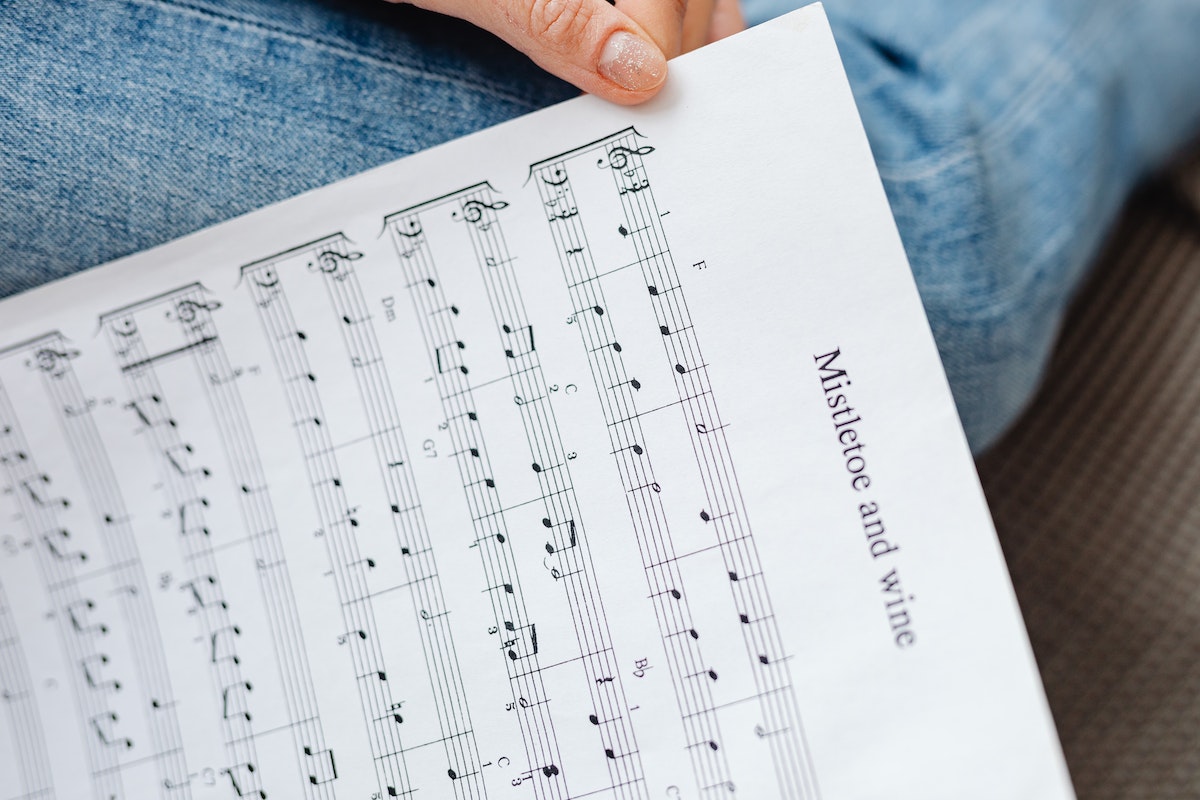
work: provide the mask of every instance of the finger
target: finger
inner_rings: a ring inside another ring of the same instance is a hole
[[[690,1],[698,3],[701,7],[698,11],[702,14],[706,5],[711,10],[711,4],[716,0],[615,0],[616,7],[642,27],[658,45],[667,58],[672,58],[684,52],[684,26]]]
[[[726,37],[745,30],[746,25],[739,0],[716,0],[710,24],[708,42],[717,41]]]
[[[710,41],[710,28],[717,0],[689,0],[683,22],[682,35],[682,52],[688,52],[702,46]]]
[[[603,0],[414,0],[413,5],[465,19],[492,32],[530,57],[541,67],[587,92],[621,104],[640,103],[652,97],[665,81],[667,71],[666,58],[657,40],[629,16]]]

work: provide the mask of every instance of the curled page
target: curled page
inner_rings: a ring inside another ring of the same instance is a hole
[[[822,10],[813,6],[677,61],[663,95],[642,108],[620,108],[584,97],[0,303],[0,795],[34,798],[499,798],[649,800],[653,798],[1070,798],[1071,788],[1012,590],[928,326]],[[752,59],[758,81],[744,81],[739,67]]]

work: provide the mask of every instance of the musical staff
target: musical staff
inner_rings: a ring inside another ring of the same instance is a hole
[[[86,396],[72,368],[77,354],[57,332],[28,343],[14,354],[24,357],[28,368],[35,372],[64,433],[93,512],[93,523],[104,544],[127,638],[134,658],[133,665],[143,694],[142,707],[158,767],[158,776],[166,797],[191,798],[191,789],[174,696],[163,644],[138,546],[111,461],[101,440],[93,418],[95,402]],[[89,687],[96,683],[89,670],[87,676]]]
[[[85,738],[87,758],[94,787],[106,797],[119,798],[126,796],[120,768],[124,752],[132,747],[132,741],[115,734],[107,737],[103,732],[119,730],[118,716],[110,704],[118,686],[112,682],[89,680],[88,665],[106,662],[105,649],[109,626],[97,612],[96,603],[81,587],[81,576],[89,554],[75,547],[71,530],[63,526],[58,516],[70,503],[69,499],[56,496],[53,478],[40,468],[18,421],[6,388],[0,384],[0,466],[17,502],[26,533],[33,543],[32,550],[40,579],[53,608],[60,640],[70,663],[70,675],[82,728],[90,730],[98,719],[106,719],[107,727]]]
[[[162,364],[216,345],[216,339],[205,334],[203,344],[169,348],[157,354],[150,349],[156,343],[142,333],[140,325],[165,316],[187,324],[195,323],[197,312],[208,308],[201,289],[193,285],[177,294],[156,298],[102,315],[100,321],[111,351],[132,398],[124,406],[138,426],[154,461],[175,522],[174,536],[184,569],[179,588],[191,601],[190,608],[204,639],[210,641],[222,631],[239,630],[227,599],[208,518],[213,470],[202,458],[173,413],[171,398],[156,372]],[[207,661],[217,698],[226,753],[230,763],[255,766],[258,762],[255,725],[251,713],[230,713],[223,696],[227,687],[250,685],[234,645],[225,658],[214,653]],[[244,782],[239,785],[239,796],[267,797],[258,768],[248,770]]]
[[[404,795],[425,788],[466,800],[486,797],[474,732],[433,546],[424,522],[396,409],[397,405],[352,263],[361,257],[343,237],[335,236],[243,268],[242,274],[254,299],[288,398],[310,477],[336,557],[334,569],[358,670],[381,676],[375,687],[381,694],[364,698],[365,709],[376,722],[374,744],[387,792]],[[321,379],[304,352],[309,333],[296,324],[284,287],[301,271],[322,278],[330,313],[326,321],[336,325],[353,373],[375,463],[386,493],[387,514],[398,545],[403,583],[417,621],[426,674],[431,685],[437,720],[416,720],[402,713],[388,692],[374,604],[364,573],[376,570],[377,560],[361,550],[358,541],[359,522],[350,500],[322,398]],[[406,755],[431,743],[441,745],[445,775],[439,786],[423,787],[413,781]]]
[[[28,665],[17,630],[11,615],[11,608],[2,582],[0,582],[0,709],[8,723],[17,762],[18,797],[33,800],[52,800],[55,796],[46,740],[30,677]]]
[[[590,545],[569,473],[569,461],[576,457],[564,447],[549,397],[552,391],[542,372],[534,328],[529,322],[498,214],[508,206],[486,182],[389,216],[384,223],[392,228],[407,283],[413,288],[419,314],[426,318],[427,339],[453,336],[453,318],[459,316],[458,306],[449,306],[449,315],[438,311],[436,295],[419,300],[416,292],[427,295],[441,283],[423,218],[437,213],[459,222],[458,236],[469,240],[486,290],[509,382],[521,414],[532,470],[539,484],[546,568],[562,590],[570,610],[592,713],[588,716],[597,736],[615,798],[647,797],[640,755],[603,602],[595,574]],[[474,405],[468,388],[462,401]],[[448,415],[459,409],[447,404]],[[469,387],[465,378],[455,382]],[[435,368],[442,366],[435,356]]]
[[[418,214],[389,218],[388,226],[400,255],[400,263],[427,349],[463,489],[475,532],[475,545],[483,565],[512,694],[518,710],[535,796],[556,799],[570,797],[564,766],[536,639],[531,634],[537,629],[526,601],[521,574],[510,543],[511,534],[485,440],[484,425],[473,395],[466,344],[455,334],[454,319],[460,311],[443,296]],[[477,221],[484,210],[477,201],[465,203],[463,213]],[[622,759],[636,759],[636,753],[620,753]]]
[[[922,796],[940,779],[961,797],[1037,784],[1064,798],[1070,790],[964,443],[900,245],[819,8],[682,63],[697,94],[635,112],[643,136],[585,98],[445,145],[0,304],[0,800],[76,797],[98,800],[521,800],[820,800],[820,783],[839,796]],[[823,392],[853,372],[851,420],[877,449],[868,476],[842,457]],[[796,92],[770,82],[736,90],[737,66],[766,46],[803,82]],[[875,288],[854,321],[822,298],[866,284]],[[937,774],[938,759],[963,741],[979,741],[959,769]],[[895,707],[902,738],[881,728],[876,710]],[[778,255],[828,268],[790,273]],[[803,225],[777,225],[771,211],[786,206]],[[746,139],[748,118],[767,133]]]
[[[189,286],[158,300],[157,307],[166,309],[163,316],[175,323],[184,343],[168,351],[172,357],[186,354],[194,363],[199,392],[206,400],[225,457],[268,618],[270,638],[280,677],[302,793],[308,800],[331,800],[335,795],[332,777],[318,778],[310,754],[327,750],[301,623],[275,510],[253,433],[236,380],[244,373],[230,364],[212,313],[220,306],[207,300],[199,286]],[[250,680],[221,683],[221,717],[249,725],[253,719],[250,703],[254,688]],[[238,667],[241,628],[233,622],[213,628],[208,634],[208,659],[213,665],[227,661]],[[206,497],[179,505],[178,518],[182,538],[211,537],[204,520],[208,506]],[[207,608],[213,604],[215,581],[202,581],[189,587],[197,606]],[[250,759],[241,782],[229,773],[239,790],[258,785],[257,765]],[[132,371],[146,371],[162,355],[131,362]],[[178,456],[167,450],[167,459],[175,473],[188,474]],[[208,478],[212,472],[203,466],[198,475]],[[184,444],[182,456],[186,457],[192,450]]]
[[[639,379],[625,372],[621,347],[602,285],[608,272],[596,259],[568,168],[580,163],[609,173],[621,213],[605,252],[633,252],[618,261],[639,269],[665,353],[691,443],[707,504],[697,515],[716,538],[751,672],[782,798],[815,798],[816,790],[790,676],[789,659],[778,628],[707,371],[654,199],[644,160],[655,148],[642,144],[631,128],[531,167],[576,310],[575,318],[598,382],[606,388],[601,395],[615,455],[630,498],[631,513],[638,528],[653,596],[657,598],[665,635],[685,649],[672,660],[683,713],[692,737],[691,750],[706,791],[732,793],[736,788],[721,750],[720,723],[707,682],[720,677],[705,665],[698,646],[699,632],[685,607],[687,590],[675,565],[680,558],[661,501],[662,486],[655,477],[643,427]],[[705,687],[696,698],[678,687],[698,680]]]

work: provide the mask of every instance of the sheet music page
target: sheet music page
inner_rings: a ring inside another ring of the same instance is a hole
[[[677,61],[664,94],[646,107],[621,108],[583,97],[0,304],[0,795],[4,798],[606,799],[1071,797],[1070,785],[1010,584],[940,364],[823,12],[814,6]]]

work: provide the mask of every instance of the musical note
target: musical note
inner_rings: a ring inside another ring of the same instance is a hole
[[[60,529],[51,534],[46,534],[42,538],[46,548],[57,561],[68,561],[77,560],[81,562],[85,562],[89,559],[84,551],[68,552],[60,548],[59,543],[67,541],[70,537],[70,532],[64,529]]]
[[[212,607],[218,607],[222,609],[227,609],[227,604],[220,596],[215,577],[208,575],[193,581],[189,581],[181,585],[181,590],[190,593],[194,601],[196,608],[200,609]]]
[[[467,346],[461,341],[455,341],[449,344],[444,345],[435,349],[435,357],[437,372],[441,374],[452,371],[457,371],[468,375],[468,368],[462,363],[462,352]]]
[[[195,452],[190,444],[174,445],[164,451],[164,455],[178,474],[185,476],[200,475],[207,478],[211,476],[211,471],[206,467],[191,468],[184,465],[185,460]]]
[[[267,794],[263,789],[254,789],[252,784],[257,780],[255,764],[250,763],[243,763],[221,770],[221,774],[225,775],[229,778],[232,788],[238,797],[257,796],[262,800],[266,800]]]
[[[114,727],[119,718],[115,712],[108,712],[92,718],[90,722],[99,740],[107,747],[121,747],[127,749],[134,747],[131,739],[114,735]]]
[[[539,646],[536,625],[532,623],[518,627],[510,622],[505,622],[505,629],[512,637],[504,641],[501,647],[511,661],[515,661],[532,657],[539,652]]]
[[[202,508],[208,508],[208,500],[205,498],[198,498],[181,504],[178,509],[179,527],[181,536],[187,536],[193,533],[199,533],[206,537],[210,535],[209,528],[205,525],[201,524],[196,527],[189,527],[188,520],[188,508],[192,505],[197,505]]]
[[[241,629],[235,625],[228,625],[214,631],[210,637],[211,646],[210,653],[210,659],[212,663],[224,660],[228,660],[235,664],[239,664],[240,660],[236,652],[236,638],[241,636]]]
[[[114,679],[105,679],[99,675],[109,663],[109,657],[102,653],[86,657],[80,665],[84,673],[86,682],[91,689],[109,689],[113,691],[121,691],[121,681]]]
[[[333,752],[331,749],[316,751],[306,745],[304,752],[311,762],[309,780],[312,785],[320,785],[332,782],[338,778],[337,770]]]
[[[555,540],[546,542],[545,548],[548,553],[553,554],[572,549],[577,546],[576,522],[572,519],[562,523],[554,523],[548,518],[544,518],[542,522],[543,526],[555,532]],[[559,533],[559,529],[566,528],[567,537],[565,547]]]
[[[127,403],[124,407],[128,410],[132,410],[141,422],[146,428],[150,428],[157,424],[143,406],[145,401],[134,400]],[[148,398],[153,408],[161,404],[161,398],[156,395],[152,395]],[[177,427],[177,423],[174,419],[168,418],[164,421],[172,428]]]
[[[249,695],[253,690],[252,683],[242,681],[222,689],[222,717],[227,720],[236,716],[248,722],[253,718],[248,708]]]
[[[228,375],[222,376],[215,373],[209,373],[209,381],[214,385],[220,385],[233,382],[242,376],[244,372],[242,368],[235,368]]]
[[[505,350],[506,356],[511,359],[530,354],[536,350],[534,339],[533,329],[531,325],[525,325],[515,330],[506,324],[501,327],[509,346]]]

